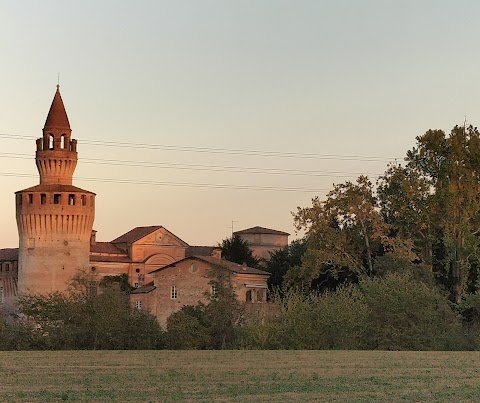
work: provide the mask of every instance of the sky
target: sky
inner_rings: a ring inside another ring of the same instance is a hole
[[[36,138],[40,137],[59,77],[61,93],[78,147],[79,159],[73,184],[97,193],[95,226],[98,241],[109,241],[137,226],[162,225],[191,245],[215,245],[234,231],[259,225],[292,233],[290,240],[302,235],[296,234],[291,211],[311,205],[312,197],[324,198],[333,185],[367,174],[374,182],[390,162],[401,162],[407,151],[415,146],[415,138],[429,129],[449,130],[456,124],[480,125],[480,54],[478,50],[480,3],[475,1],[409,0],[201,0],[149,0],[16,1],[0,0],[0,247],[18,247],[14,192],[39,183],[34,160]]]

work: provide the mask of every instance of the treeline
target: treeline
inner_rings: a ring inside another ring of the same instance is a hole
[[[218,290],[216,297],[207,304],[200,303],[195,306],[185,306],[168,318],[166,329],[161,329],[154,317],[148,313],[131,307],[127,293],[113,283],[103,286],[99,295],[90,295],[79,286],[69,294],[30,295],[20,299],[16,317],[6,317],[0,321],[0,349],[7,350],[136,349],[366,349],[401,350],[480,350],[480,299],[478,295],[469,296],[459,306],[454,306],[438,286],[407,272],[402,274],[390,273],[373,277],[364,276],[358,282],[339,286],[335,291],[307,292],[290,289],[267,304],[245,304],[239,302],[227,281],[212,279]]]
[[[89,295],[81,283],[68,295],[28,296],[20,300],[16,317],[7,315],[0,322],[0,349],[129,349],[133,348],[206,349],[244,348],[257,349],[364,349],[451,350],[480,349],[480,137],[477,128],[455,126],[448,135],[440,130],[430,130],[417,138],[416,146],[407,152],[404,164],[392,163],[374,185],[366,176],[334,186],[325,199],[314,198],[310,207],[298,208],[293,217],[297,229],[305,231],[305,237],[272,254],[268,262],[255,262],[247,246],[237,236],[222,242],[223,255],[233,261],[261,266],[270,273],[270,304],[240,304],[226,279],[211,278],[219,293],[210,303],[184,307],[169,317],[166,329],[161,329],[153,316],[131,308],[125,288],[111,280],[102,285],[102,292],[95,296]]]

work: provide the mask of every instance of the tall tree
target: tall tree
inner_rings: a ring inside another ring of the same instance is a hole
[[[246,264],[250,267],[258,267],[258,260],[252,255],[252,251],[249,247],[248,243],[239,236],[235,234],[230,238],[225,238],[219,246],[222,250],[222,257],[227,260],[240,264]]]
[[[417,137],[417,146],[408,152],[406,159],[408,168],[418,173],[421,177],[430,187],[431,197],[427,197],[427,206],[436,230],[443,246],[443,254],[441,261],[442,268],[448,273],[450,280],[451,300],[459,304],[466,288],[466,283],[471,258],[479,258],[479,246],[478,233],[480,226],[480,135],[477,128],[471,126],[455,126],[448,136],[441,130],[429,130],[424,135]]]

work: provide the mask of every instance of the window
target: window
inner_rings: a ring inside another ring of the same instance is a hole
[[[142,302],[139,300],[138,299],[135,303],[135,308],[139,310],[142,308]]]
[[[46,194],[43,194],[42,192],[41,197],[41,204],[46,204]]]
[[[33,203],[33,194],[28,194],[28,203],[31,204]]]
[[[211,287],[211,298],[216,298],[217,296],[217,292],[218,292],[216,284],[212,284]]]
[[[64,134],[62,134],[61,137],[61,146],[60,144],[61,149],[64,149],[65,147],[65,139],[66,135]]]
[[[252,290],[248,290],[246,293],[246,302],[252,302]]]
[[[88,295],[92,297],[97,295],[97,283],[95,282],[89,282],[88,287]]]
[[[176,286],[171,286],[171,299],[177,299],[177,291]]]
[[[73,194],[69,194],[68,203],[70,205],[75,205],[75,195]]]
[[[54,204],[60,204],[61,200],[61,194],[54,194]]]
[[[10,271],[10,263],[5,263],[5,271]]]
[[[18,194],[17,197],[17,203],[20,205],[22,205],[23,200],[23,196],[22,194]]]
[[[139,288],[139,283],[137,282],[134,283],[134,288]]]
[[[54,149],[54,138],[53,134],[50,134],[49,137],[49,149]]]
[[[258,302],[262,302],[264,298],[263,297],[264,293],[262,289],[258,290],[257,289],[256,296],[256,301]]]
[[[87,204],[87,200],[86,195],[81,195],[81,202],[82,206],[86,206]]]

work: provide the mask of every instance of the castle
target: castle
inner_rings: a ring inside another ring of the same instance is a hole
[[[36,139],[36,165],[41,179],[38,185],[15,192],[17,226],[19,235],[19,248],[0,249],[0,304],[13,300],[19,295],[30,292],[42,294],[58,291],[66,291],[73,277],[80,272],[88,275],[90,293],[96,293],[100,280],[106,276],[126,274],[130,285],[135,288],[131,295],[132,304],[139,309],[146,309],[153,313],[163,325],[170,314],[185,305],[193,305],[206,298],[208,292],[214,294],[207,273],[213,268],[226,270],[239,300],[246,302],[262,302],[266,300],[268,272],[223,260],[219,247],[191,246],[162,226],[137,227],[109,242],[97,242],[93,227],[95,212],[95,193],[73,186],[73,174],[78,161],[77,140],[72,138],[72,131],[58,85],[44,126],[42,138]],[[259,257],[268,257],[268,252],[282,248],[288,244],[288,233],[260,227],[235,232],[250,244],[253,252]]]

